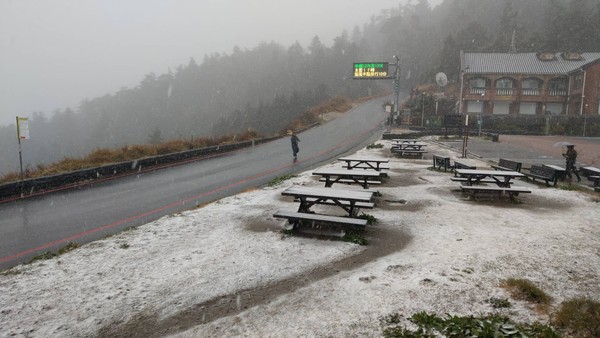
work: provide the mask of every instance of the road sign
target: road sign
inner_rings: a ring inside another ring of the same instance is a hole
[[[354,63],[354,67],[353,76],[354,79],[388,79],[392,78],[389,73],[389,62],[366,62],[364,63]]]

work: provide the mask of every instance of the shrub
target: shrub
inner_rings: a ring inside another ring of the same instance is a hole
[[[471,316],[456,316],[446,315],[445,319],[433,314],[429,314],[425,312],[421,312],[412,315],[409,320],[419,327],[415,330],[410,330],[399,324],[399,318],[392,316],[387,316],[380,321],[384,327],[383,336],[388,338],[399,337],[485,337],[493,338],[500,337],[535,337],[558,338],[558,334],[550,327],[546,325],[542,325],[538,323],[526,324],[515,323],[507,317],[491,314],[477,317]]]
[[[56,257],[80,247],[80,245],[74,242],[71,242],[61,248],[56,252],[54,252],[48,251],[41,254],[33,257],[30,261],[30,263],[39,260],[47,260]]]
[[[493,308],[510,308],[511,306],[511,304],[509,300],[505,298],[498,298],[492,297],[486,302],[489,302]]]
[[[287,180],[298,176],[296,175],[284,175],[275,178],[268,183],[269,188],[270,187],[278,185]]]
[[[532,283],[531,281],[524,279],[520,279],[510,278],[502,282],[502,286],[508,290],[515,299],[524,300],[535,304],[546,305],[551,302],[551,297]]]
[[[600,303],[589,299],[581,298],[577,298],[563,302],[557,312],[553,314],[552,323],[553,325],[566,331],[570,336],[577,337],[600,337]]]
[[[356,218],[363,219],[367,220],[367,224],[370,225],[376,224],[377,222],[376,216],[375,218],[374,216],[367,214],[363,213]]]
[[[371,144],[366,147],[368,149],[377,149],[385,147],[383,146],[385,145],[378,143],[374,143],[376,144]]]
[[[361,231],[346,231],[342,239],[345,242],[349,242],[354,243],[360,245],[366,245],[369,243],[368,242],[364,235]]]

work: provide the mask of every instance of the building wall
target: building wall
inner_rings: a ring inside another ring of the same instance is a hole
[[[550,95],[548,85],[551,80],[563,76],[559,74],[553,75],[523,74],[463,74],[462,89],[462,102],[460,114],[468,113],[475,106],[480,106],[478,102],[482,102],[481,114],[505,114],[507,104],[509,108],[508,114],[521,114],[520,107],[527,107],[527,113],[531,113],[531,106],[535,103],[535,114],[545,114],[548,110],[556,115],[557,107],[563,105],[566,114],[599,114],[600,106],[600,62],[587,66],[584,85],[581,89],[575,89],[573,85],[576,74],[571,74],[569,81],[569,96],[562,96]],[[522,88],[523,79],[536,78],[542,80],[542,85],[539,89],[539,95],[525,95],[526,90]],[[497,80],[506,77],[513,78],[513,86],[512,91],[506,90],[498,90],[495,85]],[[485,88],[476,90],[472,92],[468,82],[475,78],[485,78]],[[585,90],[583,110],[581,109],[582,95],[582,90]],[[531,102],[531,104],[520,104],[524,102]],[[546,109],[549,105],[553,109]],[[500,105],[496,109],[495,105]]]
[[[582,114],[595,115],[599,113],[600,99],[600,63],[595,63],[585,68],[581,71],[573,72],[570,76],[570,93],[568,101],[568,115],[577,115]],[[578,76],[581,78],[585,79],[582,86],[578,89],[575,85]]]
[[[586,69],[586,77],[585,96],[584,101],[583,114],[599,114],[600,98],[600,63],[597,62]]]

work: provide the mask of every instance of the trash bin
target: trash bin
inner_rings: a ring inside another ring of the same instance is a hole
[[[492,140],[492,142],[498,142],[499,140],[499,134],[493,133],[491,135],[490,133]]]

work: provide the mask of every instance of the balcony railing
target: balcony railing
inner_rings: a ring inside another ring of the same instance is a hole
[[[485,93],[485,88],[477,87],[474,87],[470,88],[469,94],[482,95],[486,94]]]
[[[497,88],[496,91],[496,95],[503,96],[512,96],[514,92],[513,88]]]
[[[522,89],[522,95],[527,96],[536,96],[540,95],[540,90],[536,88],[526,88]]]
[[[567,90],[563,89],[549,89],[548,92],[550,96],[567,96]]]
[[[495,88],[496,94],[498,96],[512,96],[519,92],[519,90],[514,88]],[[543,94],[543,90],[536,88],[525,88],[520,90],[522,96],[538,96]],[[567,89],[548,89],[547,92],[548,96],[567,96]],[[484,96],[486,93],[486,88],[478,87],[469,88],[469,95],[480,95]]]

